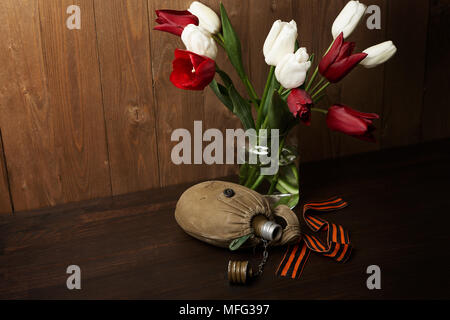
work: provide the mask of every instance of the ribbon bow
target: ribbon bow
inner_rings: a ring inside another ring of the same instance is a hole
[[[315,215],[325,212],[341,209],[349,205],[340,198],[334,197],[328,200],[306,203],[303,208],[303,216],[304,220],[310,229],[315,232],[322,230],[327,232],[327,239],[326,243],[312,235],[304,234],[295,245],[290,245],[287,250],[276,272],[277,275],[294,279],[299,278],[308,259],[311,251],[318,253],[331,258],[338,262],[346,262],[350,255],[352,250],[349,238],[348,232],[340,225],[329,222]]]

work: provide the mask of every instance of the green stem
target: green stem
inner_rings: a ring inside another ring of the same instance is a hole
[[[284,89],[283,86],[280,85],[280,87],[278,91],[279,95],[281,95]]]
[[[223,48],[224,48],[224,43],[222,39],[223,39],[223,37],[221,38],[217,35],[212,35],[213,39]]]
[[[251,167],[249,175],[244,185],[244,186],[249,187],[251,186],[249,185],[252,185],[253,180],[256,173],[257,169],[256,167]]]
[[[269,119],[268,115],[267,115],[260,129],[266,129],[268,124]]]
[[[268,77],[266,83],[265,87],[260,106],[257,119],[256,128],[257,130],[261,128],[261,122],[263,118],[263,109],[266,102],[270,86],[274,74],[275,68],[276,67],[272,66],[271,65]]]
[[[280,183],[279,184],[277,180],[277,182],[276,189],[280,191],[282,193],[289,193],[289,191],[283,187]]]
[[[258,103],[258,97],[255,91],[253,86],[247,76],[243,79],[242,80],[253,103],[254,103],[256,110],[259,110]]]
[[[283,179],[279,178],[278,180],[278,184],[285,190],[289,193],[291,194],[295,194],[298,193],[298,190],[294,189],[286,182]]]
[[[310,88],[317,75],[318,71],[318,64],[313,75],[308,83],[308,84],[305,89],[306,92],[307,90],[307,93]],[[331,43],[326,51],[323,56],[324,56],[328,53],[332,46],[334,42],[335,41],[331,42]]]
[[[255,107],[258,112],[259,107],[258,102],[258,96],[256,92],[247,75],[245,73],[244,75],[240,75],[241,79],[244,84],[246,88],[250,98],[255,106]],[[217,34],[212,36],[215,41],[221,46],[225,49],[225,41],[223,35],[220,33]]]
[[[279,173],[279,169],[278,171],[272,179],[271,183],[268,193],[268,195],[274,194],[273,193],[278,182]],[[280,155],[285,143],[285,136],[281,141],[279,149],[278,160],[280,157]]]
[[[311,89],[311,93],[312,93],[322,84],[325,79],[324,78],[320,78],[322,79],[312,88],[314,89]]]
[[[256,190],[262,182],[264,178],[264,176],[262,175],[260,175],[255,182],[251,187],[252,190]]]
[[[268,193],[268,195],[272,195],[275,190],[275,188],[278,182],[278,174],[277,172],[276,176],[273,177]]]
[[[324,85],[315,93],[314,94],[314,95],[310,98],[314,100],[315,96],[316,97],[331,84],[331,83],[327,81],[328,82]]]
[[[317,66],[312,76],[309,81],[307,87],[306,85],[305,91],[308,91],[310,88],[317,75],[318,71],[318,66]]]
[[[326,96],[326,94],[324,93],[319,96],[313,99],[313,104],[317,104],[322,98]]]
[[[325,114],[329,113],[328,112],[327,110],[318,108],[311,108],[311,111],[318,112]]]

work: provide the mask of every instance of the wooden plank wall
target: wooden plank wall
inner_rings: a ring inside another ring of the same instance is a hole
[[[236,172],[236,165],[205,165],[175,166],[170,159],[172,146],[171,133],[178,128],[185,128],[193,132],[193,121],[203,120],[203,129],[216,128],[222,130],[239,127],[239,121],[222,106],[209,89],[202,92],[187,92],[174,88],[169,81],[174,48],[183,48],[180,38],[153,30],[156,9],[186,9],[191,0],[35,0],[2,0],[0,4],[0,130],[0,214],[26,210],[81,200],[126,193],[185,182],[224,176]],[[372,0],[364,2],[381,7],[382,30],[368,30],[363,23],[349,39],[357,42],[357,51],[390,38],[400,48],[397,56],[385,66],[370,70],[358,68],[343,82],[331,88],[323,105],[340,102],[364,111],[378,112],[383,118],[377,124],[377,144],[368,144],[327,130],[322,114],[315,114],[311,127],[300,126],[291,137],[292,142],[298,145],[303,162],[387,148],[450,136],[448,97],[449,84],[447,51],[450,45],[448,31],[450,18],[450,0]],[[319,55],[327,48],[331,40],[330,25],[347,0],[224,0],[225,5],[242,41],[244,64],[260,95],[268,69],[262,54],[263,42],[274,20],[297,20],[300,44]],[[68,30],[65,25],[68,5],[77,5],[81,7],[82,30]],[[239,82],[222,51],[216,62]],[[202,1],[218,12],[219,0]]]

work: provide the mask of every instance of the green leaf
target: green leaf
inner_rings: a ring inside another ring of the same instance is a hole
[[[282,101],[287,101],[287,99],[289,95],[291,92],[291,90],[288,90],[284,92],[281,96],[281,98],[284,100]]]
[[[272,103],[273,95],[273,93],[279,89],[280,85],[275,76],[273,76],[272,79],[271,84],[270,82],[269,87],[267,97],[263,106],[262,105],[263,118],[266,115]]]
[[[271,106],[270,104],[268,112],[269,122],[269,127],[272,129],[280,129],[280,135],[286,134],[291,128],[297,124],[297,121],[291,113],[286,102],[282,98],[276,91],[273,94]]]
[[[233,112],[234,108],[233,104],[228,94],[228,90],[222,85],[216,82],[216,80],[214,80],[210,83],[210,87],[212,90],[223,104],[232,112]]]
[[[248,234],[236,239],[235,239],[230,243],[229,248],[232,251],[234,251],[240,248],[252,235],[253,234]]]
[[[243,79],[246,77],[242,61],[241,44],[239,39],[229,19],[226,10],[221,2],[220,7],[223,34],[224,40],[224,47],[226,51],[230,61],[237,71],[241,79]]]
[[[226,72],[223,71],[217,68],[216,71],[218,73],[222,80],[226,88],[230,87],[232,84],[233,86],[233,83],[231,79]]]
[[[255,129],[254,119],[252,115],[251,106],[249,102],[243,98],[242,98],[232,84],[228,89],[228,93],[234,106],[233,111],[234,114],[239,117],[243,125],[245,130],[250,129],[250,128]]]

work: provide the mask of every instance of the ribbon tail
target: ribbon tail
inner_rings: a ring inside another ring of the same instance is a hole
[[[307,246],[305,242],[301,239],[298,243],[292,246],[289,246],[276,272],[277,275],[283,277],[289,277],[295,279],[299,278],[308,259],[311,251]]]

